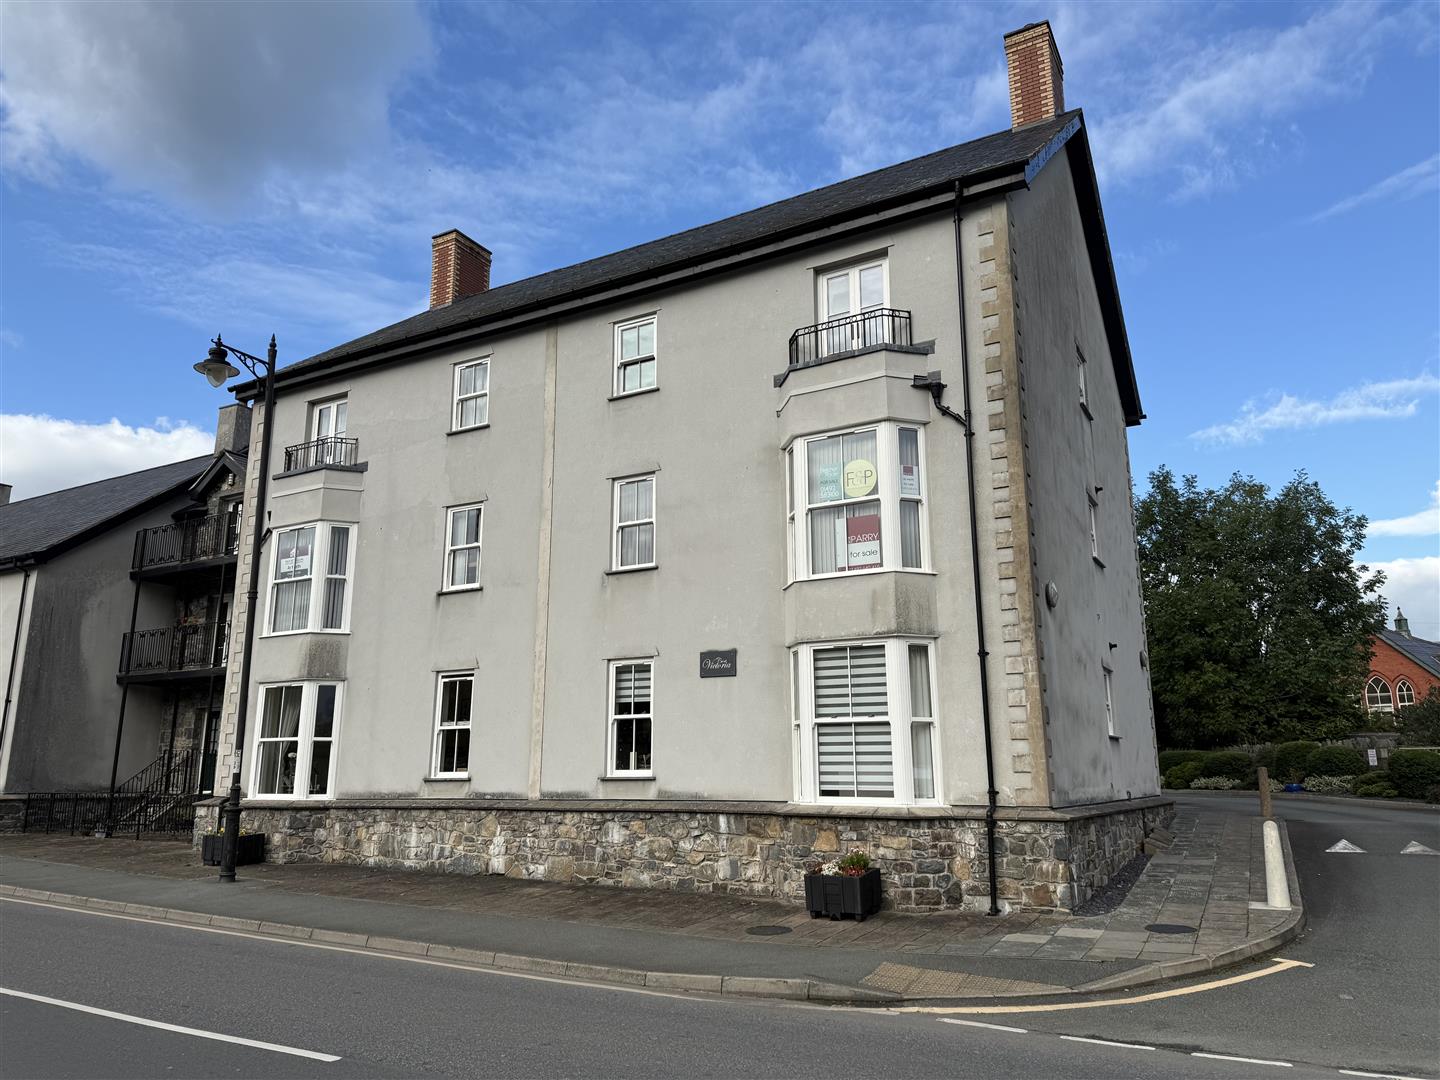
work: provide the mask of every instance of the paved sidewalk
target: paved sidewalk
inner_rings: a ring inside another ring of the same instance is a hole
[[[241,868],[242,883],[220,887],[186,844],[25,834],[0,836],[0,884],[219,916],[625,969],[788,979],[808,978],[905,998],[1064,993],[1087,984],[1123,985],[1164,976],[1154,965],[1185,961],[1202,971],[1228,952],[1263,948],[1295,915],[1251,908],[1266,895],[1259,820],[1219,806],[1181,812],[1173,826],[1174,845],[1152,858],[1119,906],[1105,915],[1024,914],[1001,915],[880,913],[865,922],[816,920],[789,904],[729,896],[569,886],[499,877],[438,875],[334,865],[270,864]]]

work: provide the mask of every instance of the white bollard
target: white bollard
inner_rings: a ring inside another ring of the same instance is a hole
[[[1266,820],[1263,824],[1263,836],[1266,874],[1267,907],[1279,909],[1290,909],[1291,905],[1288,884],[1288,880],[1278,826],[1274,820]]]

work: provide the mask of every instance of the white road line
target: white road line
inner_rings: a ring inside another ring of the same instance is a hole
[[[1146,1050],[1155,1050],[1157,1047],[1141,1044],[1134,1044],[1116,1041],[1067,1035],[1058,1036],[1064,1040],[1106,1046]]]
[[[1232,1061],[1250,1064],[1265,1065],[1281,1067],[1293,1067],[1293,1063],[1282,1061],[1272,1060],[1199,1052],[1192,1052],[1190,1056],[1220,1060]]]
[[[1421,1080],[1421,1078],[1410,1077],[1400,1074],[1379,1073],[1344,1069],[1338,1069],[1340,1073],[1346,1075],[1369,1078],[1374,1078],[1374,1080]]]
[[[247,1046],[255,1048],[329,1063],[341,1060],[338,1056],[277,1044],[177,1025],[7,988],[0,987],[0,995],[24,999],[138,1025],[216,1041]]]
[[[1020,1034],[1027,1033],[1027,1029],[953,1018],[939,1017],[940,1022]]]

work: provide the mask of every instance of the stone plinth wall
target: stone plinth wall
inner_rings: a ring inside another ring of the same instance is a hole
[[[17,832],[21,831],[25,810],[25,796],[0,796],[0,833]]]
[[[988,867],[983,812],[966,808],[928,815],[913,810],[887,816],[822,816],[789,807],[727,810],[638,805],[393,801],[246,806],[243,830],[266,833],[268,862],[325,862],[465,874],[497,874],[536,880],[695,892],[719,892],[800,902],[806,862],[858,848],[867,852],[884,876],[885,907],[906,911],[988,908]],[[1162,799],[1073,811],[1003,811],[997,826],[997,876],[1001,903],[1008,908],[1065,910],[1084,900],[1139,850],[1142,839],[1170,810]],[[214,828],[215,806],[199,806],[195,837]]]

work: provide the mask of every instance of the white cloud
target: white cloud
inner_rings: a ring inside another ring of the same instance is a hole
[[[1433,194],[1440,185],[1440,153],[1400,171],[1378,182],[1360,193],[1342,199],[1310,218],[1311,222],[1317,222],[1349,211],[1372,202],[1381,201],[1397,202]]]
[[[429,51],[428,27],[414,3],[290,4],[129,2],[7,5],[0,58],[6,168],[53,181],[69,157],[86,161],[127,187],[163,192],[209,208],[237,209],[268,177],[326,172],[386,141],[390,90],[408,68]]]
[[[1387,579],[1380,591],[1388,603],[1388,620],[1391,627],[1397,608],[1402,611],[1410,622],[1412,634],[1431,640],[1440,640],[1440,556],[1426,556],[1415,558],[1403,558],[1366,564],[1373,570],[1383,571]]]
[[[0,414],[0,480],[13,484],[15,500],[210,453],[214,445],[214,435],[185,422],[177,423],[158,417],[151,426],[128,427],[117,419],[95,424],[60,419],[46,415]]]
[[[1191,438],[1201,442],[1222,445],[1236,445],[1260,442],[1267,432],[1306,429],[1335,423],[1365,420],[1409,418],[1417,412],[1421,398],[1440,390],[1440,379],[1429,372],[1413,378],[1367,383],[1345,390],[1326,401],[1300,398],[1290,394],[1281,394],[1265,405],[1253,401],[1245,403],[1236,419],[1193,432]]]
[[[23,348],[24,340],[21,334],[7,327],[0,327],[0,345],[3,345],[6,349],[17,350]]]
[[[1415,536],[1440,535],[1440,480],[1431,493],[1430,507],[1412,514],[1396,518],[1375,520],[1370,522],[1367,531],[1369,536]]]

